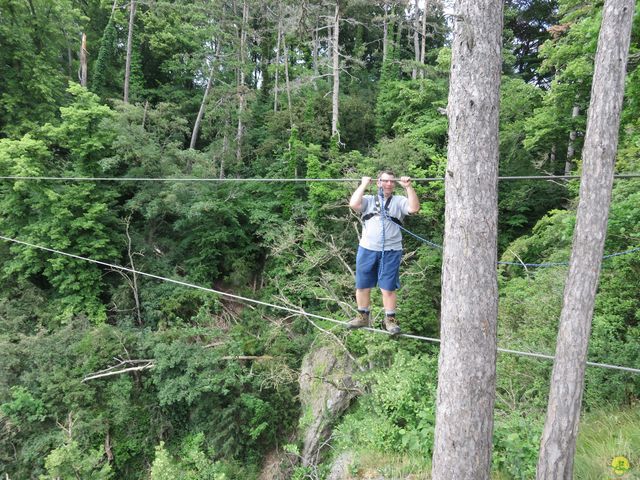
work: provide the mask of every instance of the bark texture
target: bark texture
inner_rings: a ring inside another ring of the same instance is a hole
[[[569,136],[569,140],[567,150],[567,156],[565,164],[564,175],[570,175],[573,168],[573,160],[575,156],[575,142],[577,138],[577,130],[571,130]],[[580,115],[580,108],[578,105],[574,105],[572,109],[572,121]]]
[[[125,71],[123,98],[123,103],[129,103],[129,95],[130,77],[131,69],[132,53],[133,33],[136,9],[136,4],[135,0],[131,0],[130,5],[130,12],[128,32],[127,47]]]
[[[87,40],[86,33],[83,32],[81,37],[80,60],[79,78],[81,86],[87,88]]]
[[[244,138],[244,118],[246,105],[245,90],[245,68],[247,37],[247,33],[249,14],[249,6],[246,0],[243,1],[242,22],[240,32],[240,40],[238,58],[239,62],[238,71],[237,87],[238,91],[238,117],[236,139],[236,164],[241,166],[242,160],[242,146]]]
[[[441,341],[432,476],[434,480],[473,480],[488,479],[490,470],[495,390],[496,331],[497,313],[497,195],[499,92],[501,71],[502,17],[503,2],[499,0],[459,0],[455,2],[450,93],[448,104],[449,130],[448,163],[445,182],[445,230],[442,284]]]
[[[210,70],[208,79],[207,83],[200,106],[194,125],[191,137],[189,149],[195,149],[196,144],[201,123],[205,110],[208,98],[212,84],[214,71],[214,66]]]
[[[332,114],[331,133],[332,137],[339,134],[338,128],[339,110],[339,76],[340,72],[339,51],[339,34],[340,12],[340,6],[339,1],[336,1],[335,10],[333,20],[332,55],[332,69],[333,77],[332,100]]]
[[[635,0],[606,0],[595,63],[594,75],[583,155],[583,169],[578,210],[569,270],[565,288],[546,420],[541,442],[537,473],[537,479],[569,480],[573,478],[573,464],[583,390],[587,351],[596,292],[604,247],[610,203],[621,109]]]

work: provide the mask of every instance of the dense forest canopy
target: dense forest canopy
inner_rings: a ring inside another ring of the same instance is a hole
[[[429,471],[433,439],[438,346],[433,343],[346,330],[332,323],[142,276],[139,271],[344,321],[354,315],[353,275],[360,219],[348,209],[348,198],[361,176],[373,176],[384,167],[415,178],[443,177],[447,166],[447,102],[451,56],[452,2],[437,0],[209,0],[0,0],[0,236],[103,262],[98,264],[9,241],[0,242],[0,472],[8,479],[251,479],[265,473],[266,458],[283,452],[282,478],[327,478],[333,461],[346,452],[355,455],[350,474],[361,479],[372,468],[393,479]],[[500,176],[579,174],[603,0],[505,0],[499,130]],[[534,268],[516,264],[568,261],[575,224],[579,182],[573,180],[499,182],[498,258],[511,264],[499,265],[498,345],[505,348],[553,355],[567,267]],[[495,478],[533,478],[553,363],[501,353],[498,357],[493,458]],[[611,457],[624,456],[640,472],[640,374],[588,367],[575,478],[611,476]],[[430,338],[439,336],[441,251],[418,237],[442,245],[444,222],[444,185],[437,182],[415,182],[423,208],[405,226],[419,237],[406,235],[398,313],[403,331]],[[640,253],[633,252],[604,260],[588,352],[591,362],[640,367]],[[357,400],[331,425],[330,448],[306,462],[302,433],[312,422],[299,385],[306,354],[326,345],[354,360]],[[636,2],[615,172],[640,173],[640,2]],[[640,247],[640,180],[620,178],[614,185],[604,252],[625,252]],[[6,177],[154,178],[166,181],[84,181],[10,178]],[[351,182],[242,182],[246,179],[355,179]],[[374,296],[372,316],[380,316],[379,297]],[[207,182],[166,179],[217,179]]]

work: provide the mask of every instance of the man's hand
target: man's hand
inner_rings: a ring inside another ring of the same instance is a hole
[[[411,178],[407,176],[402,176],[399,181],[398,183],[405,189],[411,186]]]
[[[408,201],[408,213],[411,214],[417,213],[420,209],[420,203],[416,193],[411,184],[411,178],[407,176],[402,176],[399,181],[399,184],[405,189]]]
[[[360,213],[362,206],[362,201],[364,193],[369,184],[371,183],[372,179],[371,177],[363,176],[361,180],[361,183],[352,195],[349,204],[350,208]]]

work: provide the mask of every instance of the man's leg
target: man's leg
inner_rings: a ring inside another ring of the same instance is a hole
[[[397,300],[397,295],[395,290],[393,291],[385,290],[381,288],[383,303],[385,314],[383,325],[386,330],[393,335],[399,334],[401,330],[397,323],[395,313],[396,306]]]
[[[383,273],[380,277],[378,282],[381,290],[385,315],[383,325],[386,330],[393,335],[400,333],[400,329],[396,321],[396,309],[397,297],[396,290],[400,287],[399,278],[399,269],[402,256],[402,251],[397,251],[393,250],[385,252],[384,259],[384,268]]]
[[[383,306],[386,312],[392,311],[395,312],[397,301],[397,296],[396,291],[392,291],[386,290],[381,288],[382,298],[383,302]]]
[[[358,312],[356,317],[347,323],[347,328],[351,329],[371,326],[369,318],[370,314],[370,300],[371,288],[376,285],[377,275],[377,267],[379,252],[370,251],[360,246],[356,256],[356,299]]]
[[[356,301],[358,310],[369,310],[370,306],[370,300],[371,288],[366,288],[364,289],[356,289]]]
[[[350,329],[366,327],[370,326],[370,322],[369,318],[370,312],[370,300],[371,288],[362,288],[364,289],[356,288],[356,298],[358,314],[355,318],[348,322],[347,327]]]

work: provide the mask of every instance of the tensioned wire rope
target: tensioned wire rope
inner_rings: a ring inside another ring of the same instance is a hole
[[[239,178],[232,177],[214,178],[148,177],[64,177],[42,176],[0,176],[0,180],[83,181],[145,182],[214,182],[218,183],[229,182],[241,183],[246,182],[270,183],[275,182],[354,182],[361,181],[361,178]],[[536,176],[506,176],[498,177],[498,180],[510,181],[515,180],[543,180],[566,179],[581,179],[580,175],[540,175]],[[569,265],[569,262],[555,262],[533,263],[498,261],[498,265],[507,265],[523,267],[542,268]],[[443,246],[426,239],[399,225],[399,228],[420,241],[435,249],[443,249]],[[640,247],[605,255],[603,259],[629,254],[640,251]],[[411,181],[422,182],[431,182],[444,181],[444,177],[426,177],[424,178],[412,178]],[[640,173],[631,173],[627,174],[615,174],[613,178],[624,179],[640,178]]]
[[[221,178],[207,177],[202,178],[194,177],[91,177],[55,176],[0,176],[0,180],[31,180],[54,181],[83,181],[136,182],[202,182],[223,183],[227,182],[236,183],[279,183],[328,182],[336,183],[345,182],[356,182],[362,179],[349,177],[337,178],[264,178],[256,177],[248,178],[226,177]],[[565,180],[580,179],[581,175],[532,175],[530,176],[499,176],[498,181],[533,180]],[[416,182],[435,182],[444,181],[445,177],[424,177],[410,179]],[[640,173],[628,173],[626,174],[614,174],[615,179],[627,179],[640,178]]]
[[[295,309],[217,290],[182,281],[140,271],[134,269],[73,254],[0,235],[0,239],[9,242],[88,262],[118,270],[140,275],[146,277],[212,293],[240,302],[244,302],[263,306],[296,314],[302,316],[323,320],[344,326],[348,323],[333,318],[311,313],[301,309]],[[497,347],[498,352],[527,357],[549,360],[554,360],[555,356],[540,353],[515,350]],[[640,369],[636,368],[588,361],[588,366],[617,370],[640,374]],[[395,336],[440,344],[441,339],[429,337],[402,333]],[[377,333],[390,334],[384,330],[368,327],[363,329]]]

